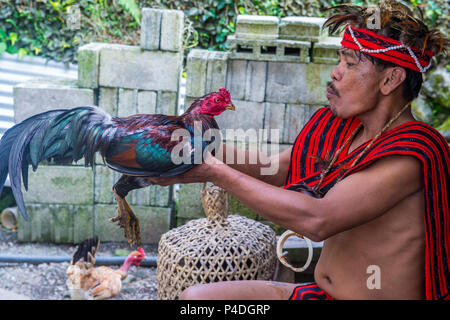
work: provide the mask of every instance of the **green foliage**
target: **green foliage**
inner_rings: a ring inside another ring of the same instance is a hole
[[[229,48],[226,40],[228,35],[234,33],[236,18],[238,14],[269,15],[281,17],[290,16],[308,16],[325,17],[330,13],[325,10],[336,5],[349,2],[348,0],[200,0],[193,1],[177,0],[13,0],[0,0],[0,54],[4,52],[33,55],[39,55],[52,60],[67,62],[76,62],[76,53],[79,46],[91,42],[108,42],[138,45],[140,37],[140,8],[148,7],[184,10],[186,17],[184,46],[187,54],[190,48],[198,47],[207,49],[224,51]],[[450,6],[447,0],[404,0],[403,2],[422,11],[426,24],[432,28],[438,28],[449,38],[449,28]],[[80,8],[80,28],[73,28],[70,24],[70,14],[73,8]],[[433,100],[431,104],[436,115],[442,114],[446,108]],[[365,5],[378,3],[376,0],[353,0],[353,4]],[[443,66],[448,65],[448,60],[441,55],[436,60]]]
[[[119,5],[120,5],[127,11],[128,11],[135,20],[138,25],[140,25],[141,16],[141,12],[139,6],[136,2],[135,0],[118,0]]]
[[[140,19],[140,11],[137,3],[133,0],[123,0],[118,3],[113,0],[83,0],[79,1],[71,0],[18,0],[12,1],[0,0],[0,53],[7,52],[13,54],[39,55],[49,59],[67,63],[76,61],[76,53],[79,46],[94,41],[99,41],[125,43],[137,42],[139,38],[136,34]],[[79,9],[80,15],[73,15],[74,9]],[[73,26],[74,22],[79,24],[78,28]]]

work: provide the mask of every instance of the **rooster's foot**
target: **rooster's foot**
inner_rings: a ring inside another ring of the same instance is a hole
[[[124,198],[121,198],[114,190],[114,197],[118,205],[118,215],[115,217],[110,219],[111,222],[117,222],[120,228],[124,228],[125,233],[125,237],[126,237],[131,247],[134,244],[141,247],[141,241],[139,221],[138,219]]]

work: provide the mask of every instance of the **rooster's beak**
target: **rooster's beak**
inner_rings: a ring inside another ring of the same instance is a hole
[[[235,111],[233,110],[235,110],[235,106],[232,104],[230,104],[226,106],[226,109],[231,110]]]

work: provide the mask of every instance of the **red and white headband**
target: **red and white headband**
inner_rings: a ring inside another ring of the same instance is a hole
[[[424,73],[431,67],[431,59],[434,54],[428,50],[421,51],[416,48],[407,46],[400,41],[377,34],[372,31],[365,29],[360,29],[347,25],[341,44],[344,47],[360,51],[368,54],[372,56],[386,61],[390,61],[394,64],[420,72]]]

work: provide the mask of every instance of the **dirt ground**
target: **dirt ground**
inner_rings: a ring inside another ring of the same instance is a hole
[[[18,294],[24,295],[33,300],[70,300],[70,294],[66,284],[66,270],[69,266],[69,262],[32,264],[24,263],[7,263],[0,261],[0,288]],[[0,256],[12,255],[17,256],[67,256],[72,257],[76,249],[76,245],[67,245],[40,243],[22,243],[17,241],[16,233],[0,227]],[[132,266],[127,277],[123,282],[121,293],[110,300],[156,300],[157,292],[156,267]],[[131,251],[126,243],[112,243],[101,243],[97,257],[103,257],[114,256],[115,251],[119,249]],[[157,255],[157,245],[142,245],[148,257]],[[110,266],[115,269],[120,266]]]

